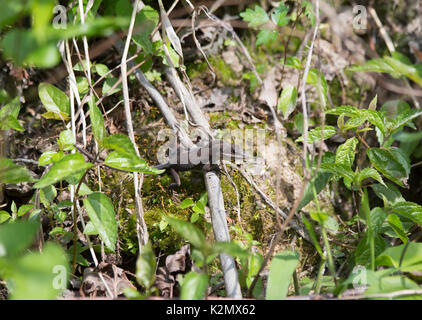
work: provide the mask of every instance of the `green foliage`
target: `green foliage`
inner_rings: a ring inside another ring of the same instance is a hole
[[[85,198],[83,200],[84,206],[91,221],[95,229],[104,243],[110,250],[114,252],[117,239],[117,234],[118,228],[114,210],[113,205],[111,201],[107,196],[99,192],[95,192],[90,194]]]
[[[266,297],[267,300],[282,300],[286,298],[292,275],[296,268],[299,262],[299,256],[297,252],[293,251],[286,251],[277,254],[273,257],[270,268],[268,279],[268,283]]]

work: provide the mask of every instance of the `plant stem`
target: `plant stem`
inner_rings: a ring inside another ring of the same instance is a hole
[[[323,275],[324,270],[326,261],[325,257],[321,257],[321,261],[320,266],[318,272],[317,278],[314,285],[314,293],[318,295],[320,293],[322,281]]]
[[[79,182],[76,189],[73,204],[73,254],[72,265],[73,273],[75,272],[76,268],[77,245],[78,236],[77,233],[77,214],[76,216],[77,208],[78,194],[82,183],[89,169],[87,169],[84,173]]]
[[[328,239],[326,231],[324,227],[324,226],[321,225],[322,231],[323,240],[325,248],[326,248],[328,260],[328,265],[330,272],[332,275],[335,285],[337,286],[334,263],[331,250]]]

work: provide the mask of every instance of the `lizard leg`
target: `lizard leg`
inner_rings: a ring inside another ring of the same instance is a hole
[[[175,187],[176,186],[180,186],[181,184],[180,178],[177,172],[174,168],[170,168],[170,172],[172,175],[175,182],[176,183],[172,183],[168,186],[171,188]]]
[[[207,163],[209,164],[205,164],[202,169],[203,171],[207,172],[211,171],[215,171],[220,172],[220,169],[218,165],[216,164],[211,164]]]

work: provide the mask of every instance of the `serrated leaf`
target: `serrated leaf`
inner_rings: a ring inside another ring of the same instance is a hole
[[[270,30],[263,28],[265,29],[260,30],[258,34],[257,35],[257,40],[255,44],[257,47],[262,44],[267,45],[272,43],[270,42],[276,41],[278,38],[278,33],[274,30]]]
[[[393,184],[387,183],[383,185],[379,184],[375,184],[371,185],[371,187],[379,198],[383,200],[386,199],[389,203],[393,204],[396,202],[400,202],[405,201],[401,194],[401,193]]]
[[[401,240],[402,240],[402,242],[406,244],[408,241],[409,240],[405,231],[403,227],[402,223],[400,219],[397,215],[393,214],[390,214],[387,219],[388,223],[390,226]]]
[[[245,12],[240,13],[240,15],[244,21],[249,22],[248,26],[251,27],[256,27],[265,23],[269,20],[268,16],[265,10],[261,7],[257,5],[256,5],[254,9],[254,10],[247,8]]]
[[[84,207],[86,210],[88,215],[99,235],[104,242],[107,247],[114,252],[117,239],[117,230],[118,228],[116,218],[112,201],[104,194],[99,192],[94,192],[83,199]]]
[[[410,121],[422,115],[422,110],[420,110],[410,109],[405,112],[398,114],[395,120],[393,121],[392,126],[390,130],[394,131],[395,130],[405,125]]]
[[[47,186],[51,185],[63,180],[76,174],[82,173],[87,170],[94,165],[90,163],[87,163],[82,155],[78,153],[70,154],[65,156],[59,161],[54,164],[51,168],[34,186],[34,188],[43,188]]]
[[[281,110],[283,114],[283,118],[286,119],[288,118],[290,114],[294,111],[296,105],[298,93],[296,87],[295,87],[291,85],[287,85],[283,90],[280,96],[279,101],[277,106],[278,110]]]
[[[321,164],[321,169],[328,172],[332,173],[338,177],[344,178],[353,181],[354,176],[354,172],[352,171],[348,165],[343,164],[339,164],[325,163],[326,164]]]
[[[113,168],[114,168],[131,172],[136,172],[148,174],[161,174],[166,170],[161,170],[150,167],[146,162],[146,161],[136,156],[129,155],[120,151],[112,151],[107,157],[103,163]]]
[[[422,206],[412,202],[403,201],[401,202],[395,203],[392,207],[392,211],[401,215],[405,217],[422,226]]]
[[[345,105],[326,111],[327,114],[338,115],[342,115],[350,117],[354,117],[358,116],[362,114],[362,110],[359,109],[353,106]]]
[[[410,166],[405,163],[406,161],[401,154],[397,152],[392,149],[371,148],[367,150],[367,154],[371,162],[378,171],[382,173],[385,177],[399,185],[404,186],[408,177],[408,169]]]
[[[344,164],[349,166],[350,167],[352,166],[355,158],[356,148],[358,141],[355,137],[354,137],[347,140],[341,145],[338,148],[336,152],[336,156],[335,161],[337,164]]]
[[[282,300],[286,298],[293,273],[296,269],[299,262],[299,254],[295,251],[286,251],[277,254],[273,257],[271,262],[270,269],[268,277],[268,281],[266,295],[266,300]]]
[[[287,15],[290,7],[286,6],[282,1],[277,8],[275,8],[271,15],[272,20],[277,26],[281,27],[287,25],[290,20],[290,16]]]
[[[383,185],[385,185],[382,178],[378,172],[375,169],[371,168],[364,168],[356,174],[356,176],[354,182],[356,185],[360,186],[362,181],[368,178],[371,178],[377,181]]]
[[[311,144],[317,142],[322,138],[323,140],[327,139],[331,137],[337,133],[335,127],[331,126],[324,126],[324,128],[320,127],[313,129],[308,132],[308,143]],[[304,140],[303,136],[299,137],[301,138],[296,139],[296,142],[303,142]]]

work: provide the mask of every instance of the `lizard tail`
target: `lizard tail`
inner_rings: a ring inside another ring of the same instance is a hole
[[[153,168],[158,169],[167,169],[168,165],[168,163],[162,163],[164,164],[160,164],[153,166]]]

